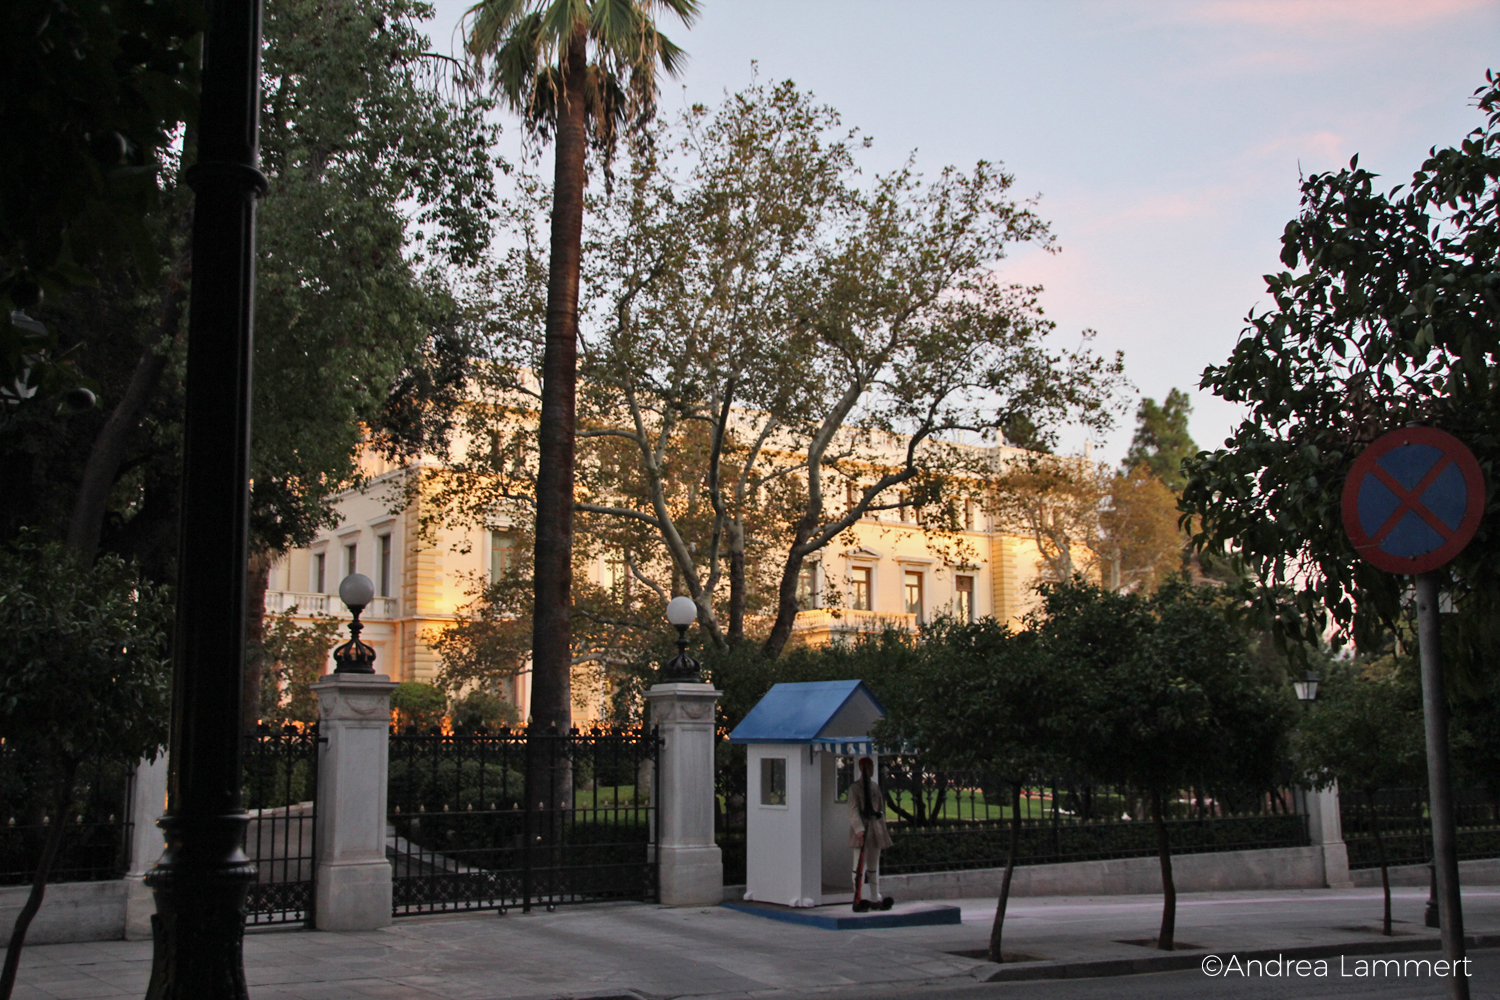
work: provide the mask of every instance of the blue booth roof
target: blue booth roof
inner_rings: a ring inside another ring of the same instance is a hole
[[[885,714],[884,708],[860,680],[783,683],[775,684],[730,734],[730,742],[738,744],[760,743],[797,744],[825,743],[836,737],[868,740],[870,727]]]

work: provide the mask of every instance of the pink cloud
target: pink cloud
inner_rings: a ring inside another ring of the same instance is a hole
[[[1272,28],[1303,30],[1364,28],[1378,30],[1409,27],[1494,8],[1490,0],[1209,0],[1191,7],[1187,15],[1197,20],[1259,25]]]

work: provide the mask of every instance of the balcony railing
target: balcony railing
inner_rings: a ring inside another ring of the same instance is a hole
[[[267,590],[265,596],[264,606],[268,613],[278,613],[295,606],[301,615],[322,615],[345,618],[351,617],[348,610],[335,594],[277,591]],[[393,619],[399,617],[399,598],[377,597],[362,612],[362,619]]]
[[[888,628],[910,631],[916,631],[919,624],[917,615],[910,613],[898,613],[837,608],[806,609],[797,614],[793,627],[795,631],[866,632],[881,632]]]

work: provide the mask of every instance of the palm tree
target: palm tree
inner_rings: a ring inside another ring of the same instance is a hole
[[[571,720],[571,634],[570,611],[578,293],[587,150],[591,140],[608,162],[620,131],[638,129],[654,115],[658,66],[676,76],[685,53],[656,30],[654,12],[665,9],[689,26],[698,13],[698,0],[480,0],[465,15],[466,48],[470,59],[496,90],[539,138],[555,140],[555,169],[540,420],[534,563],[534,611],[531,713],[534,722],[566,732]]]

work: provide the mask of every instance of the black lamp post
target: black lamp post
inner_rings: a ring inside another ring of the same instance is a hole
[[[207,4],[196,162],[184,173],[194,197],[179,547],[177,601],[173,646],[173,689],[167,812],[160,821],[167,849],[145,879],[155,895],[153,962],[148,1000],[240,1000],[247,997],[242,952],[246,897],[257,870],[241,849],[248,820],[241,801],[242,682],[245,641],[255,205],[267,182],[258,169],[258,112],[260,105],[261,0],[215,0]]]
[[[679,653],[663,668],[662,677],[665,682],[701,682],[700,664],[687,654],[687,629],[696,621],[697,607],[691,598],[680,596],[670,601],[666,612],[668,620],[678,631],[677,647]]]
[[[339,592],[340,599],[350,610],[352,617],[349,627],[351,639],[332,653],[336,664],[335,673],[350,673],[373,674],[376,651],[359,639],[363,626],[359,619],[362,611],[374,598],[374,584],[366,575],[356,573],[345,577],[340,583]]]

